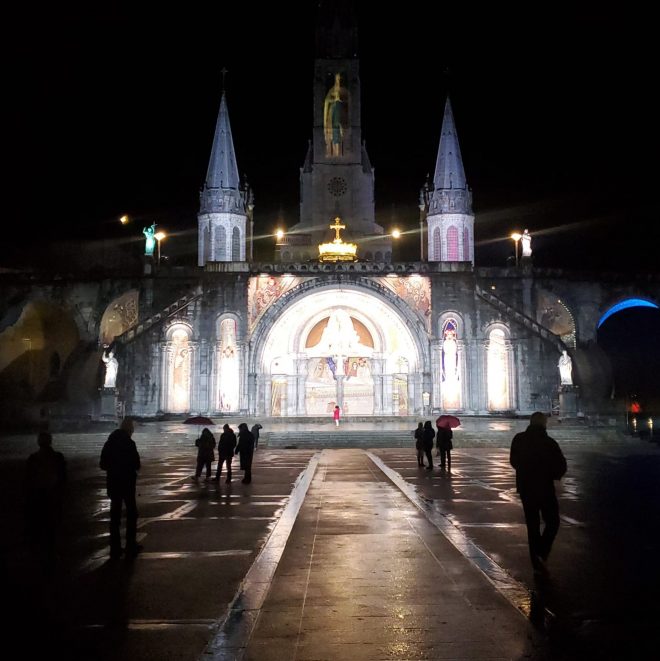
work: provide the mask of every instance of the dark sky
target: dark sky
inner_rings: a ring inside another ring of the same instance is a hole
[[[359,7],[363,133],[376,174],[377,219],[386,226],[416,227],[418,191],[427,173],[433,173],[445,97],[449,87],[468,180],[473,190],[478,264],[501,265],[512,250],[509,232],[529,227],[537,265],[656,270],[660,216],[657,195],[658,156],[655,52],[651,18],[607,9],[601,4],[563,11],[555,4],[543,11],[513,12],[498,4],[484,13],[476,4],[457,10],[448,4],[410,1],[387,9],[383,3]],[[117,238],[129,232],[140,239],[143,224],[155,221],[168,231],[195,232],[199,188],[205,176],[219,101],[223,66],[229,70],[226,87],[239,168],[255,189],[257,233],[273,231],[279,212],[290,225],[297,220],[300,169],[311,133],[315,3],[242,3],[214,3],[88,3],[28,7],[11,25],[4,108],[9,176],[4,213],[5,254],[19,254],[29,226],[30,240]],[[414,259],[419,239],[412,234],[400,248],[400,257]],[[124,212],[138,218],[130,228],[121,228],[116,219]],[[257,255],[267,255],[270,243],[262,241]]]

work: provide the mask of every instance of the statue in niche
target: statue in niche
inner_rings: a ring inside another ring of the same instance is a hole
[[[573,385],[572,372],[572,361],[566,350],[563,350],[558,362],[558,367],[560,375],[560,385]]]
[[[531,236],[529,233],[528,229],[525,229],[520,239],[522,248],[522,257],[532,257],[531,240]]]
[[[143,229],[143,233],[145,237],[145,255],[149,256],[153,256],[156,244],[156,240],[155,236],[156,230],[156,225],[155,223],[150,227]]]
[[[343,142],[346,131],[348,127],[348,92],[346,88],[341,85],[341,75],[337,72],[334,77],[334,84],[330,89],[325,97],[323,114],[324,128],[324,133],[326,148],[326,155],[332,157],[341,156],[343,153]]]
[[[102,356],[102,361],[105,365],[104,388],[115,388],[118,369],[118,361],[114,355],[113,351],[106,347]]]

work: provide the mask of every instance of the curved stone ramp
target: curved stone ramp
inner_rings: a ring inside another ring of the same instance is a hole
[[[308,469],[309,487],[294,496],[299,512],[285,546],[276,526],[272,547],[269,540],[242,587],[225,623],[202,657],[206,659],[296,659],[402,659],[443,658],[480,659],[543,658],[545,652],[534,630],[518,609],[514,608],[482,573],[425,515],[362,449],[322,451],[313,477]]]

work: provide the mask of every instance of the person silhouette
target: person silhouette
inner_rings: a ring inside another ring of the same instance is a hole
[[[134,557],[141,551],[142,547],[136,543],[136,537],[138,513],[136,502],[136,486],[137,474],[141,466],[140,458],[135,443],[131,438],[134,431],[134,424],[131,418],[124,418],[119,427],[110,434],[102,449],[99,467],[107,473],[107,493],[110,500],[110,555],[111,559],[119,558],[122,553],[120,530],[122,506],[125,502],[126,509],[126,546],[125,551],[127,556]]]
[[[28,537],[39,551],[46,572],[51,572],[55,569],[57,532],[60,523],[64,489],[66,478],[66,463],[62,453],[54,451],[52,447],[52,437],[50,433],[43,431],[38,434],[37,442],[40,449],[28,457],[25,473],[25,488],[26,520]]]
[[[548,436],[546,429],[547,423],[547,416],[539,411],[530,416],[530,422],[525,432],[519,433],[513,438],[510,450],[510,463],[516,472],[516,486],[522,502],[527,529],[529,552],[534,572],[542,575],[547,574],[546,563],[554,540],[559,528],[559,510],[553,481],[559,479],[566,473],[566,461],[556,441]],[[545,525],[542,534],[540,530],[541,516]]]

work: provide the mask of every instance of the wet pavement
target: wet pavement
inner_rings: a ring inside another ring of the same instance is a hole
[[[451,474],[417,469],[414,451],[400,448],[365,450],[272,450],[263,447],[257,452],[252,485],[225,484],[192,483],[195,432],[185,428],[141,425],[135,437],[144,462],[138,486],[139,538],[146,549],[135,561],[109,561],[107,545],[108,503],[97,461],[106,434],[55,435],[55,448],[64,452],[71,470],[56,575],[46,576],[22,535],[21,473],[26,456],[35,449],[33,437],[0,438],[0,496],[4,505],[1,512],[5,646],[17,641],[24,659],[60,652],[70,659],[310,659],[541,658],[564,659],[656,658],[660,543],[660,453],[657,446],[631,439],[627,444],[563,447],[570,469],[558,489],[562,524],[549,562],[550,579],[536,583],[529,564],[523,518],[505,448],[456,448]],[[530,594],[534,593],[542,615],[530,623]]]

